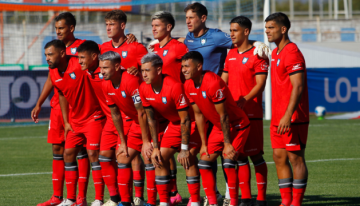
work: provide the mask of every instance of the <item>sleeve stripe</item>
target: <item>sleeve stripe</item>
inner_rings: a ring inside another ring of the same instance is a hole
[[[226,98],[223,99],[223,100],[216,102],[213,103],[215,104],[219,104],[225,102]]]
[[[294,72],[293,72],[288,75],[290,76],[294,74],[301,73],[305,72],[303,71],[305,70],[299,70]]]
[[[194,102],[189,103],[192,105],[193,105],[196,103]]]
[[[187,107],[179,109],[177,110],[180,111],[186,111],[190,108],[189,107],[188,105]]]
[[[116,107],[116,104],[111,104],[113,105],[108,105],[108,107],[113,108],[111,107]]]
[[[150,104],[150,106],[145,106],[143,105],[144,108],[152,108]]]
[[[223,73],[228,73],[228,71],[223,70]]]
[[[267,75],[269,73],[267,72],[257,72],[259,73],[255,73],[255,75]]]

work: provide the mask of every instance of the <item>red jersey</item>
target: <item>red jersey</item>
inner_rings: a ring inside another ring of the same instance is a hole
[[[144,107],[151,107],[155,110],[162,116],[174,124],[179,124],[181,120],[179,116],[178,111],[184,110],[188,110],[189,106],[190,106],[189,101],[186,96],[184,90],[183,85],[171,77],[167,76],[163,76],[163,82],[161,90],[159,93],[155,93],[152,88],[151,84],[147,84],[143,82],[140,87],[140,96]],[[193,112],[189,112],[193,117]]]
[[[220,117],[215,108],[215,104],[225,102],[226,110],[229,116],[230,127],[236,127],[243,128],[249,125],[250,123],[248,118],[242,109],[238,107],[231,94],[229,89],[226,85],[224,81],[216,74],[210,71],[206,71],[203,77],[202,83],[200,87],[198,88],[195,87],[193,80],[187,80],[184,85],[186,93],[191,103],[195,103],[199,108],[205,117],[211,122],[220,130],[222,130],[220,121]]]
[[[135,42],[128,44],[125,40],[119,47],[115,48],[112,43],[112,40],[109,41],[104,43],[100,46],[100,53],[102,54],[108,51],[113,51],[118,53],[121,57],[121,66],[122,66],[126,69],[127,69],[133,66],[139,69],[140,71],[141,67],[141,59],[144,55],[148,53],[147,50],[141,43]]]
[[[275,48],[272,53],[271,74],[272,100],[272,115],[271,124],[277,126],[285,113],[289,103],[291,94],[293,87],[290,81],[290,76],[299,72],[304,72],[304,86],[300,101],[291,118],[291,123],[309,123],[309,110],[308,91],[307,82],[306,67],[305,60],[301,52],[298,48],[296,44],[292,43],[288,43],[280,52],[281,53],[277,54],[278,48]]]
[[[72,117],[72,123],[82,126],[90,121],[93,121],[104,117],[95,93],[92,88],[89,78],[87,76],[86,71],[82,71],[79,63],[78,62],[78,58],[72,56],[69,60],[67,69],[64,73],[60,73],[57,69],[50,69],[50,75],[52,83],[54,87],[63,93],[69,104],[72,108],[71,119]]]
[[[181,82],[185,82],[185,79],[181,71],[181,59],[188,51],[186,45],[174,39],[172,39],[162,47],[161,48],[159,43],[154,45],[154,53],[158,54],[162,59],[163,61],[162,73],[167,75],[175,79],[176,81]]]
[[[73,56],[78,56],[77,49],[85,40],[75,39],[75,41],[70,45],[66,48],[66,55]],[[59,95],[57,90],[54,90],[54,94],[50,102],[50,106],[54,109],[61,109],[59,103]]]
[[[233,97],[236,102],[240,99],[249,94],[251,90],[255,87],[256,83],[256,75],[268,73],[268,60],[262,59],[257,55],[253,55],[254,47],[242,53],[238,52],[237,48],[231,49],[228,54],[225,61],[224,72],[229,74],[228,77],[228,86],[231,93]],[[247,101],[244,108],[244,111],[250,119],[254,119],[263,118],[262,99],[262,94],[260,94],[252,99]]]
[[[119,88],[115,88],[110,80],[108,81],[103,81],[102,86],[103,90],[105,94],[107,105],[114,105],[118,106],[119,110],[132,119],[138,124],[138,114],[134,104],[142,103],[139,94],[139,87],[141,83],[141,79],[137,76],[130,75],[126,72],[122,72],[122,75]]]

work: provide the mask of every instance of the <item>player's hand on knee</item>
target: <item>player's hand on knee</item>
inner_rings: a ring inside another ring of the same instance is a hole
[[[117,151],[116,156],[122,155],[126,157],[129,157],[128,150],[126,143],[121,143]]]
[[[291,116],[289,117],[285,115],[281,118],[281,119],[278,126],[277,133],[278,134],[284,134],[288,132],[289,132],[291,124]]]
[[[71,126],[71,124],[67,122],[67,123],[64,124],[64,132],[65,138],[64,136],[65,140],[69,131],[70,131],[74,133],[74,131]]]
[[[188,169],[190,166],[190,152],[187,150],[181,150],[177,157],[178,162],[185,168],[183,169]]]
[[[37,123],[38,123],[39,119],[38,121],[38,116],[41,110],[41,107],[37,106],[35,106],[31,113],[31,117],[34,122]]]
[[[205,155],[209,158],[210,158],[210,154],[209,156],[207,145],[202,145],[200,151],[200,156]]]
[[[142,150],[143,155],[150,161],[151,160],[151,156],[153,151],[153,147],[151,143],[149,142],[145,143],[143,143]]]
[[[238,155],[233,146],[231,146],[233,145],[229,143],[225,143],[223,151],[223,155],[224,159],[226,157],[228,159],[232,159],[230,160],[236,161]]]
[[[161,168],[161,153],[159,149],[158,148],[154,148],[154,149],[151,156],[151,160],[154,166],[160,168]]]

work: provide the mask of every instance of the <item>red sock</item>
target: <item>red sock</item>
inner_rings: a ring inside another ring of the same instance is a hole
[[[102,157],[104,156],[99,156],[100,163],[101,167],[102,176],[105,183],[108,189],[110,196],[114,196],[119,195],[118,189],[117,186],[116,173],[116,169],[113,164],[113,162],[110,158]]]
[[[92,174],[95,190],[95,199],[97,200],[101,200],[102,202],[104,195],[104,184],[102,176],[101,166],[99,162],[93,162],[91,163],[92,169]]]
[[[290,206],[290,205],[292,201],[292,190],[293,178],[287,178],[283,179],[279,179],[279,183],[280,192],[282,200],[282,204],[286,206]]]
[[[200,173],[201,175],[203,187],[204,189],[210,205],[217,204],[216,190],[215,187],[215,178],[212,170],[211,167],[212,162],[201,160],[200,160],[198,164]]]
[[[294,179],[293,184],[293,199],[291,205],[296,206],[301,206],[302,202],[303,202],[304,194],[306,189],[307,183],[307,179]]]
[[[58,196],[62,197],[63,195],[64,178],[65,172],[64,168],[65,168],[64,160],[62,155],[53,154],[53,162],[52,167],[53,171],[52,175],[53,189],[54,193],[53,194],[54,196]]]
[[[236,161],[233,161],[228,159],[224,159],[224,163],[223,163],[225,174],[226,172],[228,186],[229,190],[230,198],[230,205],[238,205],[238,186],[239,182],[238,181],[238,176],[236,168],[235,170],[236,165]]]
[[[238,161],[238,172],[239,182],[239,186],[241,190],[241,199],[251,199],[251,191],[250,182],[251,176],[250,167],[248,159],[244,160],[246,161]]]
[[[177,170],[170,170],[170,192],[174,192],[178,191],[177,186],[176,178]]]
[[[144,188],[144,171],[133,171],[133,175],[135,191],[135,197],[143,198]]]
[[[156,192],[155,179],[155,167],[151,164],[147,164],[145,165],[146,173],[147,191],[147,195],[148,199],[147,203],[154,205],[156,205],[157,191]]]
[[[258,191],[257,200],[261,201],[265,201],[266,199],[267,180],[267,174],[268,170],[267,169],[267,165],[264,159],[262,157],[262,159],[256,162],[253,162],[254,164],[256,176],[257,185]]]
[[[131,203],[131,198],[132,192],[131,194],[132,182],[132,173],[131,164],[122,164],[118,163],[118,185],[121,198],[121,201]]]
[[[79,178],[78,170],[76,162],[71,162],[73,163],[65,163],[65,176],[67,192],[67,199],[76,199],[76,191],[78,176]]]
[[[160,205],[163,203],[170,203],[170,197],[169,192],[170,188],[170,176],[155,176],[156,187],[158,192],[160,201]]]
[[[79,187],[79,192],[78,196],[85,198],[86,198],[87,191],[89,178],[90,174],[90,165],[89,160],[87,154],[81,154],[79,153],[77,157],[78,158],[79,170],[79,177],[78,181]]]
[[[186,176],[187,183],[189,192],[191,196],[191,202],[200,202],[200,176],[198,176],[190,177]]]

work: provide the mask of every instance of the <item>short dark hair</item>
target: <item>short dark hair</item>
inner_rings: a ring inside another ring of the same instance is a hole
[[[188,12],[186,11],[191,10],[196,13],[199,18],[200,18],[204,15],[206,15],[207,17],[208,13],[207,9],[203,4],[196,2],[194,2],[196,3],[188,4],[184,10],[184,12]]]
[[[159,11],[157,12],[152,16],[152,20],[158,19],[162,22],[166,24],[170,24],[172,25],[172,29],[171,30],[175,27],[175,20],[173,16],[170,12],[163,11]]]
[[[86,52],[84,51],[91,53],[89,54],[93,53],[100,54],[100,50],[98,44],[96,42],[89,40],[84,41],[77,49],[77,52]]]
[[[287,15],[281,12],[275,12],[277,13],[270,14],[265,20],[265,22],[271,21],[275,21],[278,25],[285,26],[287,28],[287,32],[288,32],[291,26],[290,20],[289,19]]]
[[[105,18],[106,22],[108,20],[113,20],[119,22],[119,23],[124,22],[126,25],[127,21],[127,15],[121,10],[113,10],[111,11],[107,13],[106,12]]]
[[[53,46],[57,49],[64,50],[66,50],[66,46],[64,42],[60,40],[56,39],[53,40],[47,43],[46,44],[44,48],[45,49],[49,48],[49,47]]]
[[[187,53],[182,57],[182,61],[185,61],[191,59],[191,60],[196,62],[199,63],[203,64],[203,56],[197,51],[191,51]]]
[[[234,18],[230,21],[230,24],[235,23],[239,24],[240,27],[241,25],[241,27],[249,29],[249,33],[250,32],[252,27],[252,23],[250,19],[244,16],[238,16]]]
[[[65,13],[60,13],[59,15],[55,17],[55,22],[57,22],[61,20],[65,20],[65,24],[69,26],[73,25],[75,28],[76,24],[76,20],[75,17],[72,13],[68,12],[63,12]]]

